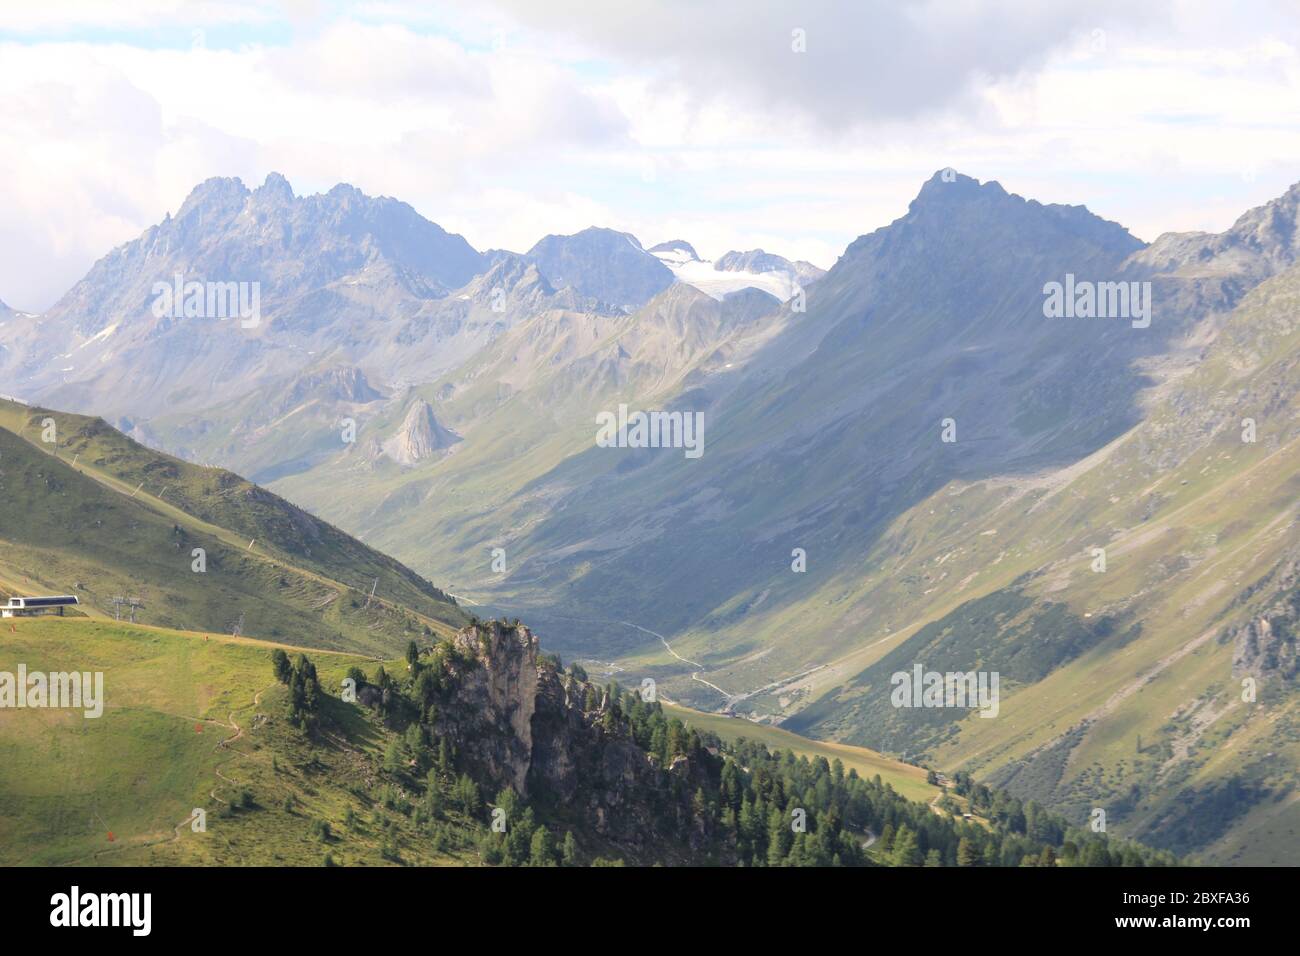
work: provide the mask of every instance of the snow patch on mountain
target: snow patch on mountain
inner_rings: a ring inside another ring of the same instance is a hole
[[[805,264],[793,264],[781,257],[768,255],[763,269],[750,268],[740,257],[747,254],[730,252],[716,261],[701,259],[690,244],[681,240],[674,240],[651,247],[648,251],[666,265],[678,280],[697,289],[718,300],[739,290],[751,288],[766,292],[784,303],[792,298],[798,289],[821,274],[815,267],[810,267],[816,274],[802,268]]]

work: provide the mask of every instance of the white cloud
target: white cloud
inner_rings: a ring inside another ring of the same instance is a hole
[[[18,147],[0,153],[8,205],[0,223],[0,298],[20,309],[45,309],[103,254],[176,209],[194,184],[213,175],[237,175],[253,184],[278,169],[302,194],[347,181],[370,193],[396,196],[479,247],[527,248],[543,234],[603,225],[634,232],[644,243],[686,238],[706,256],[756,246],[829,266],[850,240],[901,215],[923,179],[947,164],[1045,202],[1083,203],[1148,239],[1167,229],[1223,229],[1246,207],[1274,197],[1300,176],[1300,36],[1272,3],[1257,0],[1227,24],[1190,2],[1094,6],[1084,15],[1069,6],[995,0],[852,7],[765,4],[649,5],[638,0],[595,12],[563,1],[538,15],[531,4],[505,2],[486,14],[377,0],[342,15],[313,2],[258,9],[241,22],[242,4],[38,5],[11,24],[0,51],[0,126]],[[67,36],[86,25],[144,31],[138,41]],[[181,46],[158,45],[151,30],[161,23],[178,26]],[[807,28],[809,53],[790,53],[788,31]],[[211,28],[206,46],[188,46],[192,24]],[[238,21],[245,32],[222,47],[223,28]],[[265,21],[266,35],[248,34],[248,24]]]
[[[232,24],[269,21],[281,12],[264,4],[231,0],[132,0],[128,3],[106,3],[101,0],[43,0],[39,3],[7,2],[4,14],[4,29],[17,33],[43,34],[71,29],[99,28],[122,29],[126,28],[153,29],[166,24]]]
[[[593,52],[637,64],[668,86],[688,89],[696,99],[723,102],[772,115],[786,112],[808,117],[831,130],[884,119],[913,119],[927,113],[969,106],[973,84],[1037,69],[1055,48],[1086,30],[1158,16],[1165,0],[1136,4],[1122,0],[1095,0],[1090,4],[1026,2],[1022,0],[900,3],[895,0],[805,0],[797,4],[775,0],[715,0],[704,5],[686,0],[625,0],[597,7],[582,0],[555,0],[541,5],[529,0],[495,0],[533,30],[588,44]]]

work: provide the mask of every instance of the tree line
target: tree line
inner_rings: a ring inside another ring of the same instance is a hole
[[[576,664],[564,671],[557,657],[538,659],[564,681],[588,724],[602,727],[605,738],[633,741],[660,768],[666,786],[644,797],[647,811],[663,832],[673,832],[684,811],[692,826],[680,839],[697,862],[750,866],[1158,866],[1178,863],[1174,855],[1077,827],[1039,805],[993,789],[960,772],[935,807],[903,797],[878,775],[866,780],[840,761],[773,750],[753,739],[728,742],[667,715],[660,704],[613,684],[601,687]],[[488,803],[452,740],[435,732],[438,702],[451,679],[446,663],[460,652],[447,640],[423,655],[413,641],[406,652],[407,675],[397,678],[380,665],[371,679],[358,667],[349,671],[366,704],[395,732],[384,750],[381,769],[401,795],[388,800],[430,828],[439,843],[473,847],[488,865],[577,865],[610,863],[611,848],[553,807],[527,802],[507,786]],[[292,665],[279,649],[273,655],[276,677],[290,687],[292,719],[306,730],[317,719],[320,691],[313,665],[301,654]],[[683,759],[695,768],[691,793],[684,790],[688,776],[672,772]]]

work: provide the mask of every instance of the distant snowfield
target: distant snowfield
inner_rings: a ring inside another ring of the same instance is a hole
[[[782,272],[753,273],[742,271],[719,271],[714,268],[712,262],[686,258],[679,253],[671,252],[654,253],[673,273],[678,280],[694,287],[720,301],[727,294],[747,288],[757,288],[774,296],[784,303],[792,297],[795,286],[794,275]]]

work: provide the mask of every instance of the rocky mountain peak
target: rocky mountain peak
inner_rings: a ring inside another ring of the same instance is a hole
[[[364,193],[358,187],[345,183],[338,183],[329,190],[325,195],[330,198],[340,201],[345,201],[351,199],[362,199],[366,198]]]
[[[195,187],[186,198],[177,212],[175,220],[184,220],[197,211],[208,210],[228,210],[241,208],[251,193],[238,177],[214,177],[206,180]]]
[[[258,187],[253,193],[254,198],[263,201],[274,201],[282,203],[292,202],[295,197],[292,187],[286,178],[278,172],[271,172],[267,176],[262,186]]]
[[[940,170],[925,183],[909,207],[909,217],[945,217],[981,229],[979,220],[996,221],[1030,228],[1041,226],[1079,238],[1119,254],[1129,254],[1145,245],[1119,224],[1097,216],[1084,205],[1046,204],[1008,192],[995,180],[983,182],[951,170]]]
[[[937,171],[924,183],[911,205],[952,202],[958,200],[970,200],[984,193],[999,196],[1006,196],[1006,192],[998,182],[991,180],[983,185],[973,177],[946,168]]]
[[[832,272],[857,269],[860,255],[913,255],[921,245],[948,248],[956,254],[977,247],[1006,249],[1012,245],[1035,257],[1042,248],[1075,248],[1066,255],[1082,265],[1086,259],[1120,260],[1144,247],[1144,243],[1129,233],[1123,226],[1095,215],[1083,205],[1045,204],[1006,191],[997,181],[982,182],[951,170],[941,170],[926,181],[910,204],[907,215],[853,242]]]
[[[421,399],[412,404],[395,434],[382,444],[382,450],[388,457],[401,464],[410,465],[427,458],[459,441],[459,437],[442,426],[437,420],[429,403]]]
[[[1242,214],[1229,229],[1221,233],[1191,232],[1166,232],[1133,257],[1133,265],[1140,271],[1171,274],[1187,278],[1202,277],[1241,280],[1250,286],[1293,265],[1300,256],[1300,183],[1296,183],[1280,196]]]
[[[482,294],[489,294],[498,289],[508,292],[534,289],[540,294],[548,296],[554,295],[556,290],[542,273],[536,264],[524,256],[508,253],[499,257],[489,270],[475,280],[474,284]]]
[[[1280,196],[1241,215],[1225,235],[1231,242],[1242,245],[1273,261],[1283,267],[1294,262],[1300,249],[1300,229],[1298,225],[1298,211],[1300,207],[1300,183],[1296,183]]]
[[[743,271],[759,273],[784,269],[789,263],[783,257],[772,255],[759,248],[744,252],[735,250],[729,251],[714,261],[714,268],[718,271]]]
[[[569,287],[582,294],[631,312],[675,281],[674,275],[664,263],[644,249],[635,236],[607,228],[590,227],[572,235],[549,235],[540,240],[527,254],[556,289]]]

